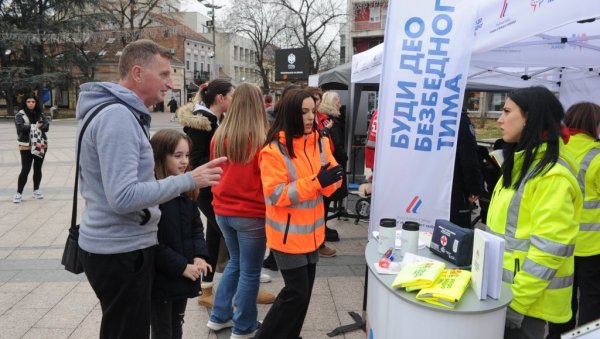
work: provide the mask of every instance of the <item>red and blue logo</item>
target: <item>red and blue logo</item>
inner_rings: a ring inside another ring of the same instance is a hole
[[[409,213],[417,213],[418,208],[420,207],[422,203],[422,200],[417,194],[412,200],[408,206],[407,205],[406,212]]]
[[[506,11],[508,3],[508,0],[503,0],[503,3],[502,8],[500,14],[500,18],[504,18]]]

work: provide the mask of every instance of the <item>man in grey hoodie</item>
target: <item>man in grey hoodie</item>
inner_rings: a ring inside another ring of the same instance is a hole
[[[122,52],[119,63],[120,83],[87,83],[82,85],[77,108],[77,117],[79,121],[78,138],[82,126],[96,108],[107,102],[115,102],[106,107],[92,120],[84,133],[81,145],[80,168],[80,192],[86,202],[80,225],[79,248],[85,273],[101,304],[103,314],[99,338],[149,338],[151,289],[154,274],[154,253],[157,243],[157,226],[161,214],[158,205],[194,188],[213,186],[218,183],[222,171],[217,165],[224,162],[225,158],[216,159],[184,175],[172,176],[162,180],[155,180],[153,153],[148,139],[151,116],[147,108],[162,101],[172,87],[170,57],[169,51],[150,40],[138,40],[127,45]]]

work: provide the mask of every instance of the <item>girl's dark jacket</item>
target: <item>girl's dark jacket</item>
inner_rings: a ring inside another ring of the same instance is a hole
[[[204,229],[196,203],[183,194],[159,206],[162,213],[158,226],[158,250],[156,254],[156,274],[152,294],[152,300],[156,301],[173,300],[198,297],[200,288],[200,279],[193,281],[182,275],[187,265],[193,263],[193,259],[197,257],[207,260],[208,254],[204,237]]]
[[[48,132],[49,128],[49,122],[43,112],[37,114],[34,112],[26,112],[23,110],[21,110],[15,114],[15,124],[17,132],[19,146],[27,147],[30,146],[30,136],[31,124],[34,124],[39,121],[42,121],[43,125],[40,129],[42,132],[42,137],[47,140],[46,132]]]

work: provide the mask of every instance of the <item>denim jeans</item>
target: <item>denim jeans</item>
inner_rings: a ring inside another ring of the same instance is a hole
[[[229,253],[230,258],[221,278],[216,294],[210,320],[217,323],[224,323],[230,319],[234,320],[232,332],[236,334],[243,334],[252,333],[257,328],[257,308],[256,304],[260,281],[261,268],[266,246],[265,223],[264,219],[256,218],[232,217],[216,215],[217,221],[223,234]],[[236,305],[235,310],[232,304]]]

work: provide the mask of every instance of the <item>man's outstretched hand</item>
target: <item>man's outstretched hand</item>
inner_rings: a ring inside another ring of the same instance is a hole
[[[196,186],[196,188],[200,188],[214,186],[218,184],[221,177],[222,172],[223,172],[222,168],[218,167],[221,164],[227,161],[227,157],[221,157],[212,160],[205,164],[194,169],[191,173],[194,179]]]

